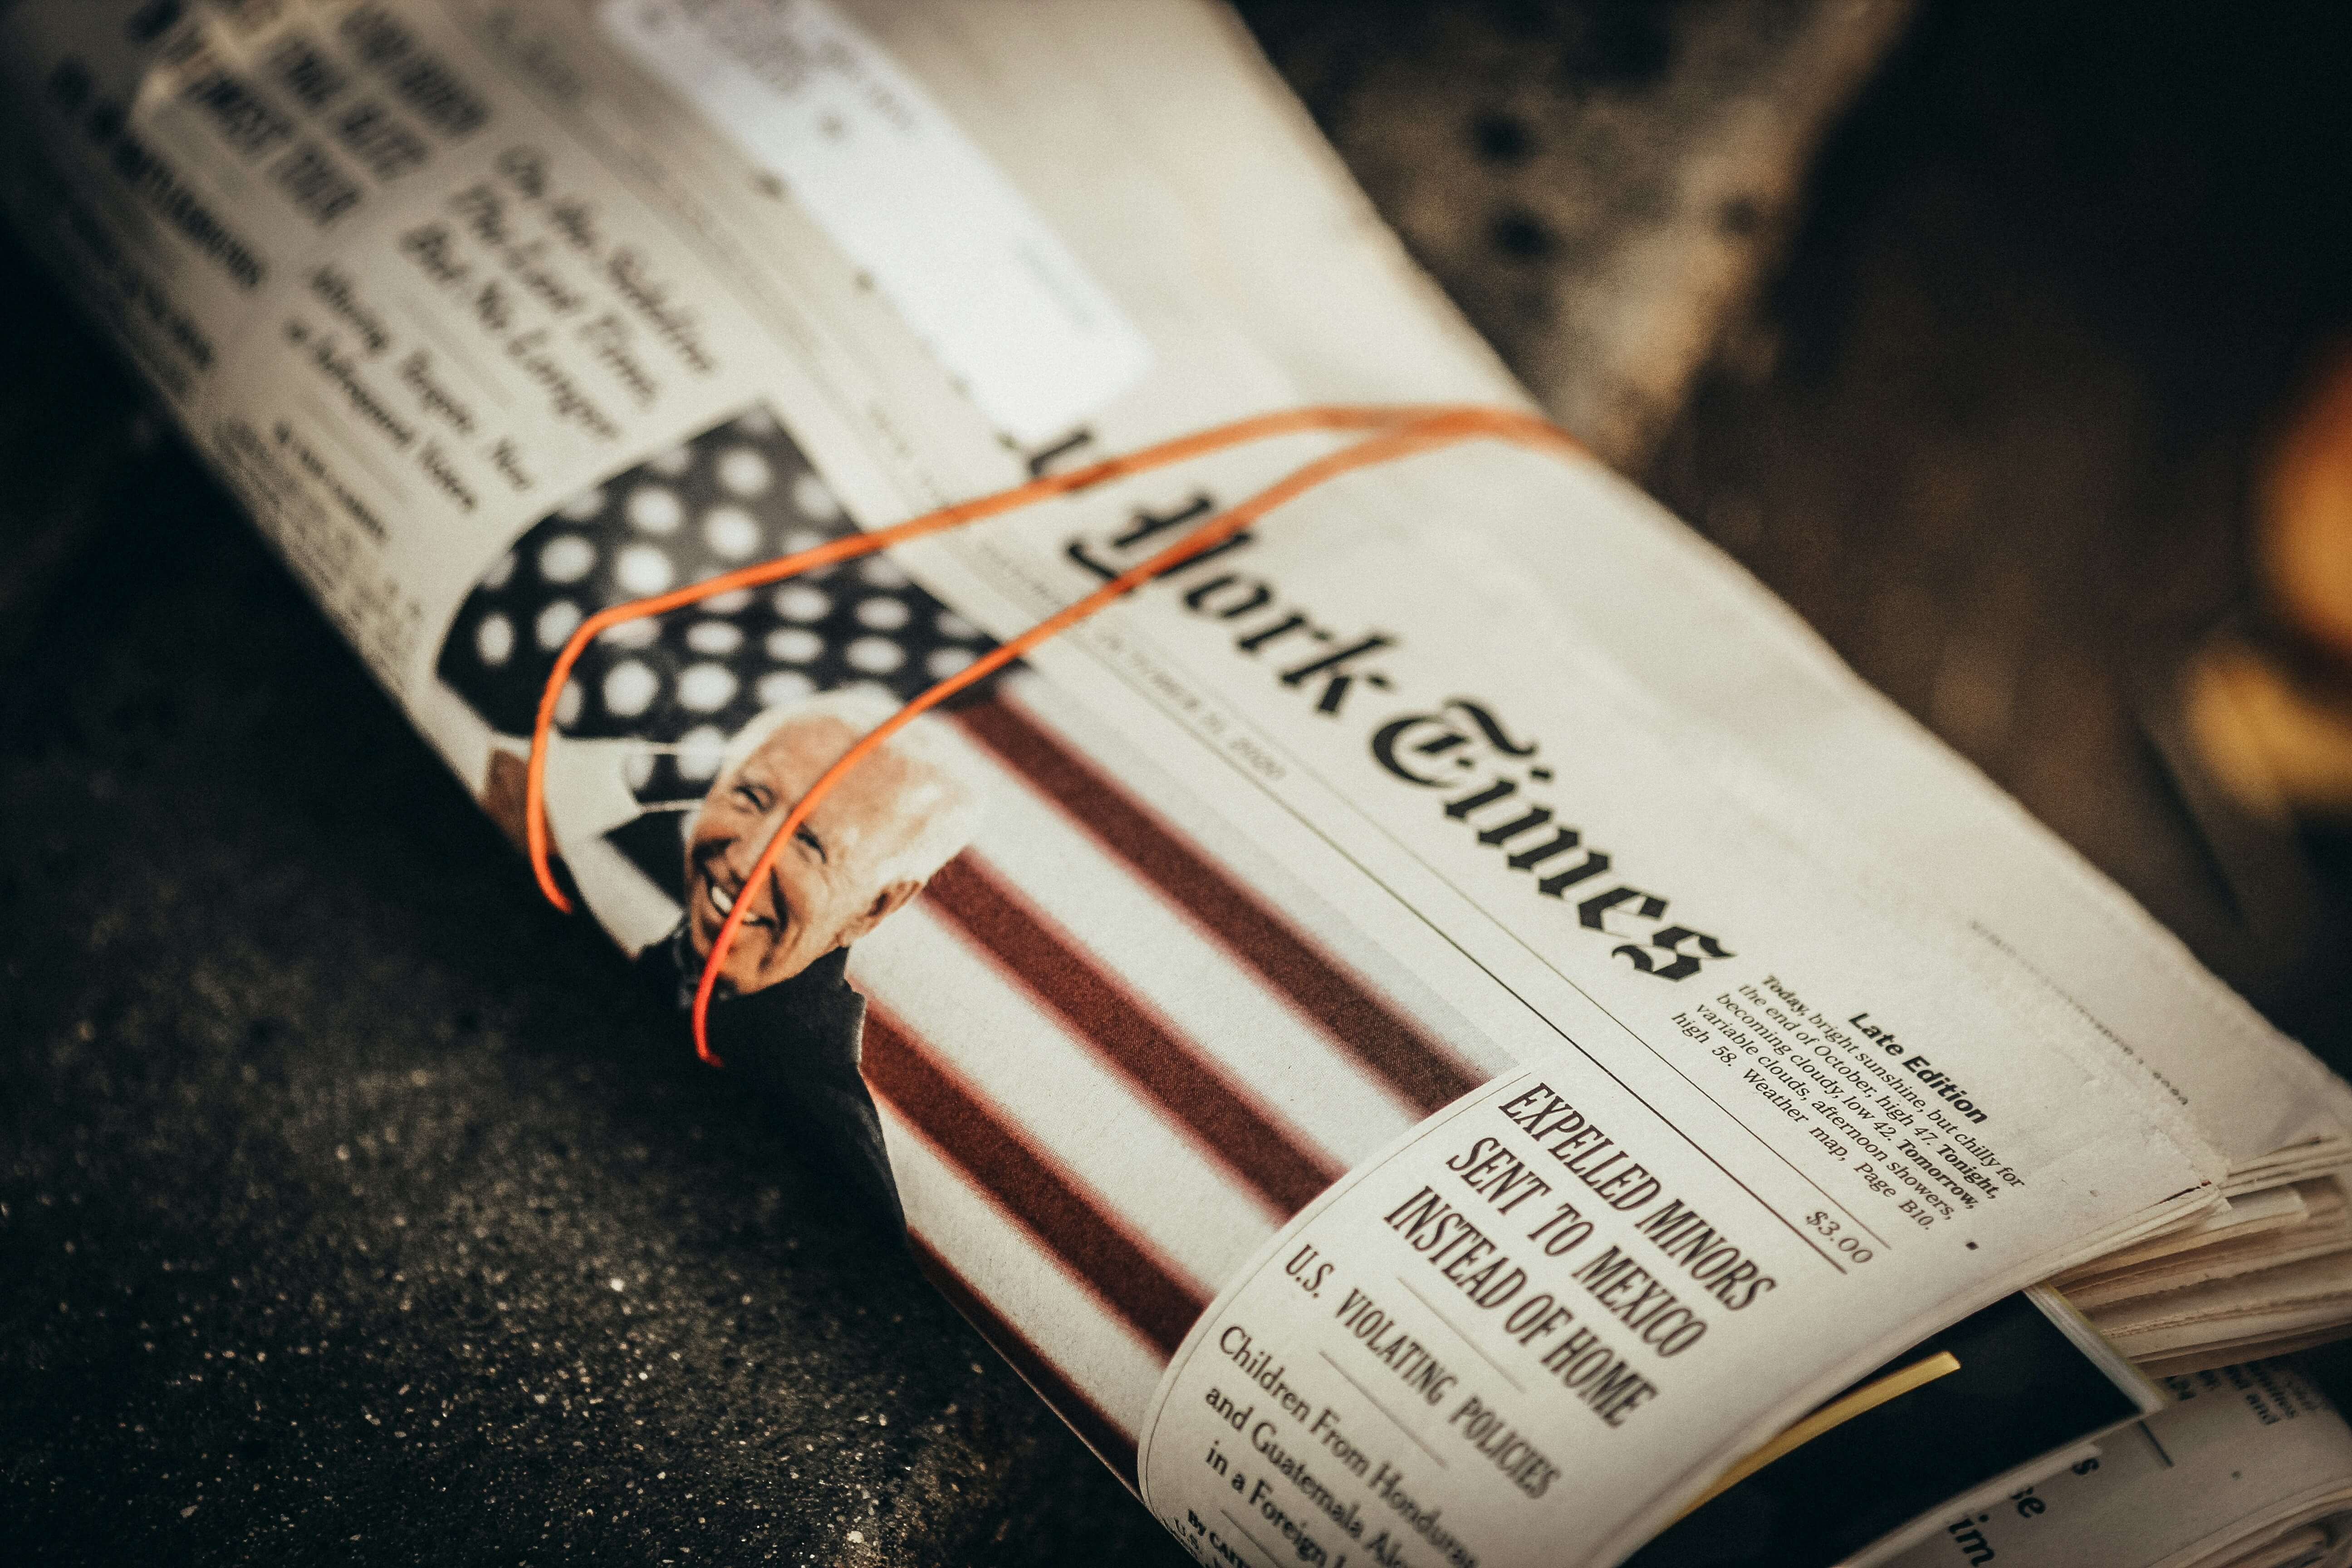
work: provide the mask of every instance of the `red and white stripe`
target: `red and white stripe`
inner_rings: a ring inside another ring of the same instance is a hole
[[[1489,1075],[1443,1045],[1428,1024],[1248,885],[1247,879],[1097,766],[1011,689],[958,716],[998,778],[982,839],[936,877],[922,897],[858,945],[852,977],[869,1000],[864,1058],[918,1256],[928,1272],[1054,1406],[1131,1484],[1139,1422],[1169,1357],[1217,1289],[1256,1247],[1351,1164]]]

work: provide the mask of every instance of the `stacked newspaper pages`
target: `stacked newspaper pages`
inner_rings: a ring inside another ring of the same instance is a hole
[[[2091,1563],[2116,1568],[2337,1568],[2352,1558],[2352,1428],[2317,1390],[2289,1363],[2252,1363],[2168,1378],[2168,1408],[2125,1429],[2046,1481],[1939,1518],[1923,1541],[1892,1561],[1896,1568],[1969,1568],[1997,1561],[2030,1568],[2065,1568]]]
[[[0,182],[17,226],[79,289],[419,729],[721,1061],[898,1218],[930,1275],[1202,1562],[1549,1563],[1618,1560],[1691,1508],[1736,1461],[1948,1326],[2050,1279],[2142,1368],[2189,1373],[2319,1340],[2352,1322],[2352,1091],[2263,1022],[2115,887],[1849,671],[1784,606],[1623,481],[1543,430],[1492,354],[1407,261],[1229,15],[1202,0],[22,0],[0,12]],[[1108,584],[1115,602],[898,730],[898,712]],[[1029,500],[963,527],[962,502]]]
[[[1933,1336],[1903,1359],[1898,1397],[1874,1398],[1877,1378],[1806,1418],[1756,1461],[1734,1468],[1708,1499],[1635,1552],[1629,1568],[1743,1568],[1838,1563],[1854,1568],[2017,1561],[2059,1568],[2341,1563],[2352,1551],[2352,1431],[2307,1378],[2287,1362],[2255,1363],[2170,1376],[2133,1415],[2101,1420],[2101,1387],[2040,1329],[2030,1295],[2002,1303]],[[1939,1373],[1941,1352],[1963,1366]]]

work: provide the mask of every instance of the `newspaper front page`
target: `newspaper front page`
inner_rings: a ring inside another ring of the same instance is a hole
[[[1674,556],[1639,496],[1593,465],[1500,449],[1429,454],[1334,483],[1148,586],[911,730],[816,812],[764,886],[743,874],[814,774],[898,704],[1331,444],[1297,436],[604,634],[562,690],[548,785],[563,872],[656,994],[688,1002],[719,921],[752,902],[710,1024],[715,1049],[898,1214],[928,1270],[1203,1562],[1554,1563],[1622,1556],[1762,1436],[1934,1325],[2211,1205],[2233,1173],[2339,1151],[2320,1076],[2274,1050],[2271,1086],[2230,1096],[2176,1037],[2131,1026],[2180,992],[2242,1034],[2249,1016],[1987,800],[1934,773],[1923,743],[1846,690],[1816,644]],[[385,685],[488,810],[514,822],[532,716],[556,653],[587,614],[1217,421],[1307,404],[1518,400],[1489,356],[1408,269],[1223,14],[1196,4],[849,5],[806,0],[22,1],[0,14],[13,216],[77,286]],[[1918,776],[1877,796],[1775,733],[1842,725]],[[2057,886],[2100,919],[2053,946],[2006,893]]]

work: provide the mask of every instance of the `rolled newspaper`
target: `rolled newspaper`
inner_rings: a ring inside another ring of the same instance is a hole
[[[901,1222],[929,1274],[1202,1562],[1608,1563],[1638,1547],[1745,1456],[1874,1367],[2026,1286],[2062,1276],[2116,1346],[2158,1371],[2201,1367],[2333,1334],[2352,1312],[2347,1091],[2059,842],[1852,676],[1780,605],[1592,459],[1483,437],[1532,426],[1525,396],[1381,227],[1229,16],[1196,0],[892,5],[807,0],[21,1],[0,16],[7,200],[429,741],[681,1019]],[[1134,591],[901,729],[895,715],[1087,595],[1134,577]],[[1339,452],[1461,405],[1496,411],[1350,473]],[[1241,421],[1255,434],[1139,473],[1120,459]],[[963,524],[869,552],[866,536],[925,517]],[[1013,494],[1036,503],[976,521],[941,510]]]

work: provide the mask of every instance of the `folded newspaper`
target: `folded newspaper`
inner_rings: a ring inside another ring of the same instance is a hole
[[[585,906],[732,1072],[898,1217],[931,1277],[1204,1563],[1617,1562],[1682,1517],[1687,1531],[1849,1427],[1946,1404],[1942,1445],[1853,1554],[1882,1557],[1949,1518],[1944,1500],[2047,1477],[2164,1405],[2145,1373],[2191,1373],[2329,1338],[2352,1322],[2352,1091],[2228,991],[2119,890],[1843,667],[1790,611],[1618,477],[1557,443],[1407,440],[1350,473],[1342,453],[1436,405],[1501,409],[1458,431],[1531,429],[1528,399],[1380,224],[1231,16],[1204,0],[22,0],[0,9],[0,183],[15,221],[98,313],[387,689],[490,812],[540,843],[551,892]],[[1325,458],[1322,472],[1061,636],[1029,646],[1028,629]],[[817,778],[938,682],[983,668],[1022,637],[1022,657],[898,731],[818,798]],[[1039,503],[864,554],[870,533],[1036,480]],[[2068,1414],[2022,1425],[2003,1359],[2029,1342]],[[1103,461],[1261,416],[1252,433],[1144,473]]]

